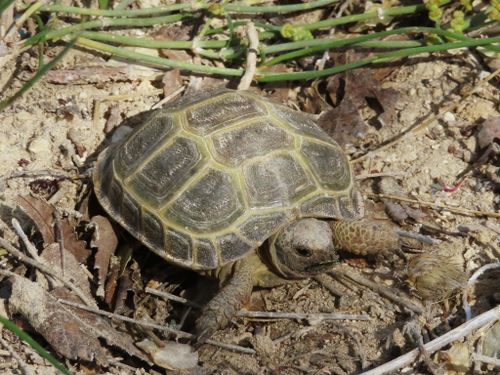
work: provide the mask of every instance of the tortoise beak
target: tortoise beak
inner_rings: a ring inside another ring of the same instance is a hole
[[[327,262],[324,262],[312,265],[307,267],[306,270],[308,273],[315,274],[325,272],[329,270],[336,264],[337,264],[337,261],[331,261]]]

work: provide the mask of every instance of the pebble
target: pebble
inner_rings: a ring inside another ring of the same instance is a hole
[[[50,154],[51,150],[51,144],[49,139],[45,136],[41,136],[36,138],[35,138],[30,142],[28,147],[28,151],[36,155]]]
[[[456,118],[454,114],[450,112],[445,112],[443,116],[443,120],[449,125],[454,123],[456,122]]]

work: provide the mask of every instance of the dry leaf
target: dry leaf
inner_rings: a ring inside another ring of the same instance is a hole
[[[58,236],[55,230],[54,211],[54,207],[45,201],[35,197],[29,196],[18,196],[15,201],[31,219],[41,234],[45,244],[50,244],[56,242]],[[66,250],[72,253],[79,262],[84,263],[90,254],[90,250],[86,248],[86,242],[78,239],[68,218],[64,218],[60,220],[60,226],[63,243]]]
[[[75,258],[73,254],[69,252],[62,253],[58,243],[53,243],[46,247],[41,254],[41,258],[45,261],[44,263],[48,265],[60,275],[69,280],[89,297],[89,299],[93,300],[90,284],[87,273],[84,270],[80,264]]]
[[[16,198],[16,202],[31,219],[41,234],[43,239],[44,243],[49,244],[55,242],[56,239],[53,227],[54,221],[53,215],[54,211],[53,207],[43,200],[29,196],[19,196]]]
[[[94,267],[98,273],[98,288],[95,294],[100,297],[104,297],[104,286],[109,267],[110,259],[117,247],[118,243],[118,239],[110,222],[106,217],[98,215],[91,218],[91,222],[95,224],[95,229],[92,237],[91,246],[93,248],[97,248]]]
[[[189,345],[172,342],[165,343],[162,347],[158,347],[155,343],[147,339],[137,343],[136,345],[149,354],[153,360],[155,364],[161,367],[172,370],[181,369],[190,369],[196,367],[198,362],[198,352],[193,351]]]
[[[99,339],[104,339],[109,345],[119,348],[124,352],[147,362],[145,357],[134,345],[132,340],[128,335],[116,331],[106,320],[95,314],[61,304],[56,299],[61,298],[77,302],[65,288],[56,288],[50,294],[36,283],[22,277],[18,276],[10,279],[12,286],[12,293],[9,299],[9,307],[13,313],[18,313],[25,317],[36,332],[43,336],[48,343],[61,355],[68,359],[75,360],[79,359],[96,363],[100,365],[106,365],[110,356]]]
[[[360,140],[366,136],[369,129],[368,126],[361,117],[358,110],[352,101],[350,97],[345,97],[340,104],[340,105],[325,112],[321,116],[318,121],[318,125],[324,130],[343,147],[349,144],[357,146]]]

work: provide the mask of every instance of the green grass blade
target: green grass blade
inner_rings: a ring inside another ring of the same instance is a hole
[[[57,369],[66,375],[72,375],[71,371],[56,359],[36,341],[24,331],[18,327],[12,322],[6,318],[0,315],[0,322],[3,326],[16,335],[22,340],[31,346],[40,356],[44,358],[50,363]]]

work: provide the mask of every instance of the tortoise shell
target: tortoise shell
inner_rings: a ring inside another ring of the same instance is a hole
[[[246,91],[221,90],[184,98],[175,104],[155,111],[124,140],[109,148],[100,155],[93,176],[96,194],[104,209],[119,223],[153,251],[170,262],[196,270],[213,269],[242,258],[255,249],[285,224],[302,217],[357,219],[363,215],[362,199],[355,186],[351,167],[340,146],[316,125],[311,117]]]

